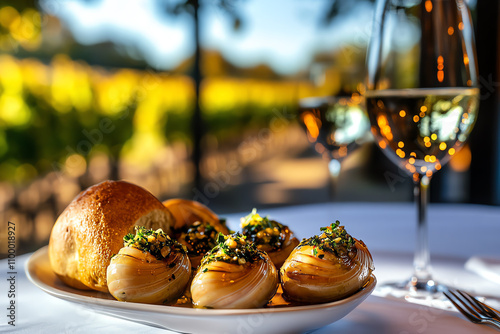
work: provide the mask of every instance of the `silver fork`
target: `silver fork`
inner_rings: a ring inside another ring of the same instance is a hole
[[[473,323],[482,324],[486,324],[500,330],[500,314],[498,311],[479,301],[468,293],[458,290],[448,289],[442,292],[462,314]]]

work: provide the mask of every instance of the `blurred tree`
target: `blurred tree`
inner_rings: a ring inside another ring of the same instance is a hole
[[[194,37],[195,49],[192,73],[192,77],[195,84],[195,100],[194,109],[191,121],[191,128],[193,144],[193,150],[192,157],[195,168],[194,186],[200,188],[202,184],[200,166],[202,155],[202,140],[204,135],[207,130],[202,115],[200,105],[200,87],[202,79],[201,66],[200,20],[199,14],[200,10],[200,5],[205,5],[204,1],[194,0],[185,0],[173,5],[168,1],[164,3],[166,13],[170,15],[177,15],[181,13],[188,13],[193,16],[194,26]],[[210,3],[215,5],[220,8],[233,19],[233,27],[236,31],[240,28],[241,24],[240,16],[236,9],[234,4],[237,0],[217,0]]]
[[[329,8],[325,13],[322,20],[319,20],[320,24],[327,25],[331,24],[336,18],[352,10],[355,10],[357,5],[361,2],[375,3],[377,0],[351,0],[351,1],[333,0]]]
[[[41,42],[41,36],[40,32],[41,26],[41,17],[36,7],[36,1],[32,0],[20,0],[18,1],[11,1],[7,2],[3,1],[0,4],[0,51],[9,52],[15,52],[20,49],[30,51],[37,50]]]

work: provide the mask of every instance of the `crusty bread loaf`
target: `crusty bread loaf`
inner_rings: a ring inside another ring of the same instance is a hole
[[[89,188],[78,195],[59,216],[52,230],[49,243],[49,257],[52,268],[59,278],[70,286],[81,289],[91,289],[108,292],[106,281],[106,270],[112,256],[117,253],[123,246],[123,237],[128,233],[134,232],[134,226],[143,226],[155,229],[161,228],[168,234],[174,223],[173,215],[159,200],[146,190],[136,185],[122,181],[106,181]]]

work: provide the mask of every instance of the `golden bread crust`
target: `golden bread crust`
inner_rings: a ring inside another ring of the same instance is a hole
[[[196,222],[196,221],[207,222],[214,226],[217,231],[227,234],[228,232],[227,228],[219,222],[219,217],[206,206],[196,201],[175,198],[164,201],[163,204],[173,214],[175,221],[174,229],[178,229],[184,226],[188,226]]]
[[[162,228],[168,234],[174,223],[173,216],[169,211],[159,200],[146,190],[136,185],[123,181],[105,181],[87,189],[79,194],[68,206],[58,218],[52,230],[49,245],[49,256],[52,269],[65,283],[73,287],[81,289],[87,287],[95,290],[107,292],[106,270],[112,256],[117,253],[123,246],[123,237],[128,233],[133,232],[134,226],[138,225],[153,228]]]

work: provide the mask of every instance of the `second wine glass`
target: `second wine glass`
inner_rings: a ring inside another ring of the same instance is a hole
[[[330,186],[330,196],[333,200],[335,196],[337,183],[341,168],[342,161],[351,153],[363,144],[371,139],[369,132],[370,126],[363,99],[357,92],[352,95],[304,98],[299,101],[299,118],[306,131],[309,142],[314,143],[315,150],[323,156],[328,162],[328,167],[331,179]]]
[[[387,157],[411,176],[415,185],[414,193],[417,205],[417,242],[414,257],[414,271],[409,280],[384,286],[388,293],[406,298],[413,297],[431,299],[438,298],[438,286],[431,273],[427,231],[427,215],[428,189],[431,178],[464,145],[476,120],[479,101],[479,90],[477,86],[477,67],[470,13],[465,3],[460,0],[420,1],[382,0],[377,3],[374,28],[367,59],[368,69],[368,90],[366,94],[367,111],[370,117],[371,127],[377,143]]]

